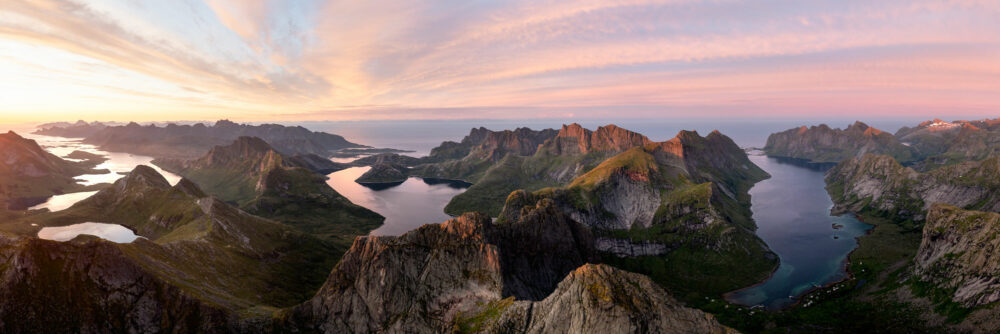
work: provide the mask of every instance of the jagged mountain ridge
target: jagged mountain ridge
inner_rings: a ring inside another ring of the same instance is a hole
[[[650,143],[649,139],[640,134],[623,129],[614,125],[603,126],[593,131],[574,123],[562,127],[553,137],[546,140],[530,155],[508,154],[496,161],[477,156],[472,152],[461,160],[454,160],[415,167],[410,173],[419,176],[462,180],[474,184],[463,193],[455,197],[445,208],[446,212],[454,214],[466,211],[478,210],[493,215],[499,214],[503,202],[509,193],[518,189],[536,190],[547,187],[561,186],[596,166],[608,158],[629,148]]]
[[[836,163],[848,158],[859,157],[867,153],[886,154],[904,162],[913,161],[920,159],[913,149],[903,144],[894,136],[858,121],[843,129],[833,129],[825,124],[809,127],[801,127],[771,134],[768,138],[764,151],[768,156],[783,157],[801,159],[816,163]]]

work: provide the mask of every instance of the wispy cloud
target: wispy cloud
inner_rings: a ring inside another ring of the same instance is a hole
[[[802,112],[881,113],[994,112],[1000,108],[1000,35],[1000,3],[993,1],[868,1],[852,0],[698,1],[692,0],[441,2],[407,1],[237,0],[105,2],[42,0],[15,0],[0,2],[0,43],[52,55],[2,53],[30,66],[9,66],[14,77],[65,86],[63,91],[105,91],[106,103],[147,101],[159,106],[150,118],[171,119],[180,110],[237,118],[393,118],[530,117],[540,113],[588,116],[624,113],[634,116],[674,116],[693,111],[715,110],[719,113],[786,115]],[[69,63],[85,62],[129,73],[118,82],[101,75],[72,77]],[[49,103],[14,103],[10,110],[73,108],[73,99]],[[67,64],[45,64],[50,57]],[[78,57],[54,56],[64,52]]]

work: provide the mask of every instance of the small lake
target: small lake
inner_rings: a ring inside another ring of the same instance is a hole
[[[38,233],[38,237],[42,239],[58,241],[62,242],[71,240],[80,235],[89,235],[99,237],[103,239],[117,243],[130,243],[139,237],[131,230],[121,225],[103,223],[87,222],[73,225],[54,227],[44,227]]]
[[[411,177],[401,183],[373,185],[361,185],[354,181],[371,167],[354,167],[329,174],[327,183],[338,192],[354,203],[383,215],[386,219],[382,226],[372,231],[370,235],[399,235],[425,224],[440,223],[453,218],[442,211],[451,198],[463,192],[470,185],[459,182],[426,179]]]
[[[107,152],[99,149],[93,145],[82,143],[82,139],[76,138],[67,138],[29,134],[25,134],[24,137],[35,140],[45,150],[55,155],[68,160],[75,161],[79,160],[66,158],[70,153],[77,150],[104,156],[107,160],[94,168],[100,170],[108,170],[109,173],[80,175],[75,178],[80,185],[92,185],[102,183],[112,183],[119,179],[139,165],[148,165],[164,176],[170,184],[177,184],[181,177],[163,170],[151,163],[152,157],[142,156],[116,152]],[[97,192],[78,192],[52,196],[37,205],[33,205],[28,209],[39,209],[46,208],[53,212],[65,209]]]
[[[845,262],[850,252],[857,247],[856,238],[865,234],[872,226],[859,221],[853,215],[831,216],[829,211],[834,205],[825,189],[824,175],[826,168],[815,166],[806,167],[793,163],[763,156],[760,152],[751,152],[749,159],[773,176],[751,188],[753,217],[758,227],[757,234],[780,257],[780,266],[770,279],[759,285],[731,293],[727,297],[728,301],[749,306],[761,305],[770,309],[777,309],[791,305],[802,295],[815,288],[839,281],[846,277]]]

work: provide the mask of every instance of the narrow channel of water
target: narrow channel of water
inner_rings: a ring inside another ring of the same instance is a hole
[[[856,238],[865,234],[872,226],[859,221],[854,215],[830,216],[833,203],[825,189],[824,175],[826,168],[808,167],[764,156],[757,152],[753,152],[749,159],[773,176],[751,188],[753,217],[758,227],[757,233],[780,258],[780,266],[771,278],[759,285],[731,293],[726,298],[732,302],[749,306],[761,305],[770,309],[782,308],[794,303],[800,296],[812,289],[838,281],[845,277],[845,261],[850,252],[857,247]]]
[[[80,175],[75,178],[81,185],[91,185],[103,183],[112,183],[119,179],[139,165],[146,165],[153,168],[165,177],[170,184],[176,184],[182,177],[165,171],[151,164],[152,157],[142,156],[117,152],[107,152],[99,149],[93,145],[82,143],[82,139],[74,138],[67,138],[30,134],[25,134],[24,138],[33,139],[48,152],[65,159],[67,155],[77,150],[103,156],[108,159],[94,168],[100,170],[108,170],[108,173]],[[46,208],[53,212],[68,208],[77,202],[94,194],[96,192],[77,192],[51,196],[43,202],[32,206],[28,209],[39,209]],[[73,159],[66,160],[79,161]]]

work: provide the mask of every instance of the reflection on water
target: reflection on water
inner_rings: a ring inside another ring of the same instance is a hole
[[[126,153],[108,152],[98,149],[96,146],[82,143],[82,139],[56,137],[31,134],[27,134],[23,137],[37,141],[40,146],[49,152],[64,159],[72,152],[77,150],[100,155],[108,159],[94,168],[98,170],[107,170],[109,173],[81,175],[75,178],[81,185],[91,185],[103,183],[112,183],[119,179],[139,165],[146,165],[153,168],[165,177],[170,184],[176,184],[181,178],[174,174],[165,171],[151,164],[152,157],[134,155]],[[69,207],[73,204],[92,195],[95,192],[80,192],[53,196],[41,203],[33,206],[29,209],[36,209],[47,208],[52,211],[58,211]]]
[[[53,196],[49,198],[43,203],[27,208],[31,210],[47,209],[53,212],[63,210],[72,206],[72,205],[97,193],[97,191],[92,191],[88,192],[79,192]]]
[[[58,241],[68,241],[73,239],[80,235],[90,235],[95,236],[117,243],[130,243],[139,237],[131,230],[123,226],[116,224],[88,222],[72,225],[56,227],[44,227],[38,232],[38,237],[42,239]]]
[[[461,182],[442,182],[438,180],[424,180],[420,178],[412,177],[405,181],[394,186],[364,186],[354,181],[371,167],[353,167],[330,174],[327,183],[337,191],[354,203],[374,211],[386,217],[384,224],[379,228],[371,232],[372,235],[399,235],[425,224],[444,222],[452,217],[442,211],[451,198],[463,192],[469,185]]]
[[[830,211],[833,204],[825,189],[824,170],[815,166],[800,166],[789,162],[759,155],[750,155],[751,160],[773,176],[769,179],[758,183],[751,189],[753,217],[759,228],[757,233],[780,258],[781,264],[772,277],[760,285],[732,293],[726,297],[731,301],[748,306],[761,305],[772,309],[788,306],[803,294],[816,287],[839,281],[845,277],[845,261],[849,253],[857,247],[856,237],[863,235],[871,226],[856,219],[853,215],[831,216]]]

